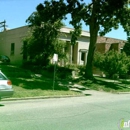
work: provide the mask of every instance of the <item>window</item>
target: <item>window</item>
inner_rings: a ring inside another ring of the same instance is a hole
[[[87,49],[80,49],[79,51],[81,54],[81,60],[84,61],[85,61],[86,55],[88,51]]]
[[[11,55],[14,55],[15,45],[15,43],[11,43]]]
[[[117,43],[112,43],[109,50],[113,50],[118,51],[119,49],[119,44]]]
[[[120,52],[123,53],[123,48],[120,48]]]
[[[85,54],[87,53],[83,52],[81,54],[81,60],[84,61],[85,61]]]

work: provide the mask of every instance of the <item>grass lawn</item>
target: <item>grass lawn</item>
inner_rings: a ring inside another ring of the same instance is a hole
[[[104,78],[96,77],[95,76],[95,80],[86,80],[82,78],[71,80],[61,79],[56,81],[54,87],[53,84],[53,72],[43,72],[42,75],[35,74],[27,70],[13,66],[9,65],[1,65],[0,68],[7,76],[12,81],[14,92],[13,98],[35,97],[38,96],[53,96],[72,95],[72,96],[79,95],[83,95],[79,92],[70,91],[68,87],[69,82],[71,82],[82,85],[88,89],[96,90],[101,91],[105,91],[114,93],[123,92],[130,92],[130,79],[126,79],[112,80]]]
[[[73,96],[78,95],[82,95],[82,94],[78,92],[70,91],[67,85],[68,85],[68,81],[63,80],[61,81],[56,81],[54,85],[53,84],[53,73],[44,73],[42,77],[39,77],[39,75],[36,76],[35,74],[27,70],[13,66],[9,65],[1,65],[0,68],[5,75],[12,81],[14,92],[14,96],[13,94],[12,98],[21,98],[28,97],[45,96],[58,96],[69,95]]]
[[[80,95],[82,94],[78,92],[70,91],[67,86],[68,85],[63,85],[61,86],[57,83],[55,83],[54,88],[53,90],[53,79],[51,80],[52,79],[48,80],[38,79],[31,78],[33,79],[15,78],[9,78],[12,80],[13,84],[14,92],[15,92],[13,96],[14,97],[26,97],[43,96],[55,96],[70,95],[74,96],[75,95]]]
[[[104,78],[98,77],[94,77],[96,78],[92,81],[90,80],[86,80],[86,81],[81,79],[81,80],[76,81],[77,83],[82,85],[90,89],[101,91],[104,91],[113,93],[126,92],[130,92],[130,79],[121,79],[115,80]]]

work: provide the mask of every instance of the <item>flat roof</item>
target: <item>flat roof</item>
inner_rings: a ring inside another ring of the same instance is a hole
[[[66,33],[70,33],[70,31],[74,31],[74,29],[73,28],[65,27],[67,26],[63,27],[59,30],[62,32]],[[81,36],[85,36],[90,37],[90,33],[87,31],[82,30],[81,35]]]

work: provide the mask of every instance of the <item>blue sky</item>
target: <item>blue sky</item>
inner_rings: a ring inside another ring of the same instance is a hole
[[[31,14],[33,12],[36,10],[36,6],[40,3],[43,3],[43,0],[0,0],[0,22],[4,21],[5,19],[6,21],[7,28],[11,29],[16,28],[27,25],[26,20]],[[113,30],[109,33],[106,35],[104,36],[109,37],[120,39],[126,40],[127,38],[126,34],[123,30],[121,26],[118,30]],[[88,30],[88,26],[87,28],[84,24],[83,26],[83,30],[89,31]],[[65,22],[66,26],[71,27],[68,22]],[[2,29],[3,28],[0,28],[0,32]],[[91,0],[86,0],[89,1]]]

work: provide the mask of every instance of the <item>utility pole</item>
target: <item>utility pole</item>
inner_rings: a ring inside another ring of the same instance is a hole
[[[6,21],[5,20],[2,22],[0,22],[0,28],[3,27],[5,32],[6,28]]]

